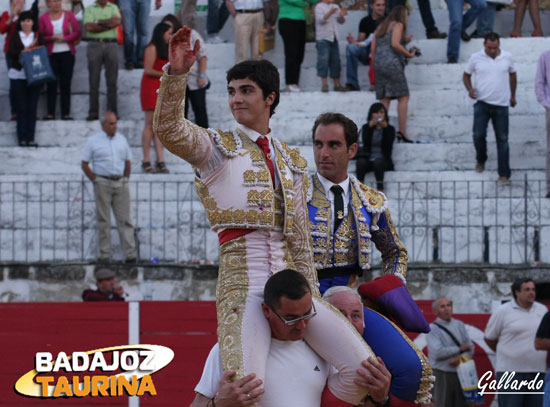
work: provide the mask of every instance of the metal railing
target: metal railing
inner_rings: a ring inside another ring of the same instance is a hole
[[[392,218],[400,236],[408,250],[410,262],[517,264],[550,262],[550,250],[545,250],[545,242],[550,241],[550,200],[545,198],[545,182],[541,180],[530,180],[526,178],[520,181],[514,181],[509,188],[492,181],[458,181],[386,182],[385,192],[389,199]],[[97,241],[94,192],[92,184],[84,179],[76,181],[0,181],[0,262],[70,261],[89,261],[97,258]],[[135,226],[140,259],[163,262],[195,263],[218,262],[218,238],[210,229],[201,203],[196,194],[193,183],[188,181],[130,181],[132,218]],[[112,241],[115,257],[121,258],[121,250],[114,219],[112,223]],[[372,260],[375,265],[381,260],[375,249]]]

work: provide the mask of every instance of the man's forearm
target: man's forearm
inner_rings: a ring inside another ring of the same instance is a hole
[[[510,82],[511,97],[515,99],[517,84],[517,74],[515,73],[511,74],[510,75],[509,83]]]
[[[81,167],[85,175],[92,181],[94,181],[96,177],[96,176],[90,168],[88,163],[83,161],[81,164]]]
[[[125,162],[124,174],[122,175],[127,178],[131,177],[130,176],[131,170],[131,160],[130,162],[129,160]]]
[[[189,407],[211,407],[211,399],[197,392],[193,401],[190,405]]]
[[[465,86],[469,93],[471,91],[473,87],[472,88],[471,79],[471,75],[464,73],[463,76],[463,82]]]

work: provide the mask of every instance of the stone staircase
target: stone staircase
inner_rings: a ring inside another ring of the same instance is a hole
[[[509,220],[517,215],[517,208],[528,201],[526,195],[535,194],[527,207],[535,202],[539,232],[544,235],[550,207],[544,198],[545,128],[544,112],[534,97],[534,80],[538,56],[550,46],[549,38],[504,38],[500,46],[514,54],[518,76],[517,106],[510,110],[510,159],[513,172],[511,188],[496,185],[496,148],[491,128],[488,137],[489,158],[485,173],[474,173],[475,153],[471,138],[472,104],[463,87],[462,73],[469,56],[482,48],[482,39],[462,43],[460,64],[450,65],[445,63],[446,40],[416,40],[412,43],[422,49],[422,57],[411,61],[406,70],[411,96],[408,117],[408,134],[420,144],[395,144],[393,155],[396,170],[386,174],[386,193],[391,201],[392,214],[400,227],[412,227],[413,234],[399,230],[411,251],[413,261],[431,261],[434,243],[430,234],[442,224],[456,225],[479,214],[474,209],[484,208],[480,228],[488,225],[511,237],[505,241],[490,231],[491,262],[520,262],[525,256],[512,248],[523,242],[512,236],[514,227]],[[74,212],[79,198],[91,205],[93,201],[89,184],[83,179],[80,167],[80,154],[86,139],[100,129],[99,122],[87,122],[88,86],[85,52],[87,43],[83,42],[77,48],[77,60],[73,83],[72,112],[75,121],[38,121],[36,133],[37,149],[16,147],[15,122],[8,121],[7,79],[0,84],[0,163],[0,260],[51,258],[38,247],[67,248],[66,253],[78,253],[78,247],[55,241],[53,235],[45,233],[38,242],[28,237],[38,230],[65,229],[68,236],[86,225],[86,236],[76,246],[93,245],[93,205]],[[204,217],[193,213],[198,210],[196,194],[190,192],[184,199],[171,188],[188,188],[193,178],[192,169],[187,163],[167,152],[166,159],[171,175],[141,174],[141,134],[144,122],[139,100],[139,92],[142,70],[126,71],[119,71],[119,131],[127,137],[132,148],[134,217],[141,234],[142,258],[159,257],[183,261],[216,259],[216,239],[206,228]],[[299,148],[314,171],[310,129],[316,116],[324,111],[339,111],[349,116],[360,126],[365,122],[368,108],[375,100],[374,93],[368,91],[367,67],[359,66],[362,92],[321,93],[315,67],[316,55],[314,44],[307,44],[300,84],[304,91],[299,94],[282,93],[281,101],[271,122],[274,133],[293,147]],[[206,97],[211,127],[226,129],[234,127],[234,122],[227,106],[225,72],[232,64],[234,57],[233,43],[209,45],[208,75],[212,83]],[[470,233],[455,227],[455,234],[441,236],[441,258],[449,259],[458,247],[475,246],[475,256],[458,255],[457,261],[482,261],[483,229]],[[278,37],[275,49],[264,56],[277,65],[284,83],[284,64],[282,42]],[[341,29],[342,39],[348,31],[355,32],[363,12],[351,12],[347,24]],[[414,10],[410,23],[416,38],[424,38],[418,15]],[[41,199],[37,187],[55,182],[58,190]],[[61,210],[49,208],[37,214],[36,202],[59,202]],[[534,250],[532,226],[522,238],[531,254]],[[167,236],[179,235],[191,242],[166,246]],[[446,30],[445,11],[436,8],[439,30]],[[345,82],[345,42],[340,45],[342,65],[342,81]],[[422,248],[415,248],[415,230],[423,230]],[[445,219],[433,215],[434,205],[451,217]],[[510,209],[502,215],[498,213],[505,196]],[[45,96],[41,95],[38,117],[44,116]],[[183,227],[176,225],[181,213],[189,217]],[[396,124],[395,101],[390,108],[391,121]],[[6,78],[5,62],[0,60],[0,77]],[[408,208],[416,193],[420,207]],[[419,223],[406,218],[413,213],[424,220]],[[482,192],[471,192],[469,183],[477,187],[484,185]],[[202,230],[198,243],[191,238],[198,229]],[[162,185],[160,194],[151,192],[154,184]],[[71,221],[61,226],[64,212]],[[498,251],[511,254],[504,259],[494,252]],[[95,258],[91,248],[83,258]],[[162,213],[164,218],[153,220],[155,212]],[[224,30],[226,37],[231,28],[229,21]],[[79,254],[71,254],[60,258],[71,259]],[[375,180],[370,173],[366,181],[371,183]],[[78,192],[71,192],[72,185],[78,185]],[[446,205],[454,201],[455,209]],[[181,250],[189,255],[178,255]]]

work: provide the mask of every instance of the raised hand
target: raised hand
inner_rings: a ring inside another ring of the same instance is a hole
[[[191,28],[185,26],[180,29],[170,38],[169,45],[169,51],[170,73],[172,75],[180,75],[188,72],[198,57],[200,49],[200,43],[198,39],[192,48],[190,43],[191,39]]]

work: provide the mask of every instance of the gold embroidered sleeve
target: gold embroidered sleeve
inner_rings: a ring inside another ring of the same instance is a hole
[[[212,149],[212,142],[208,131],[185,119],[184,115],[185,95],[188,78],[188,74],[178,75],[169,75],[164,73],[161,79],[157,102],[154,114],[153,123],[153,131],[159,138],[163,144],[169,151],[185,160],[194,166],[201,168],[206,162],[210,156]]]
[[[377,224],[378,230],[372,232],[372,236],[371,238],[382,255],[383,265],[383,270],[384,274],[399,274],[404,278],[406,277],[408,260],[406,249],[400,240],[392,220],[388,209],[381,214]]]
[[[319,296],[317,274],[314,266],[313,255],[313,246],[309,229],[307,206],[308,174],[296,174],[294,182],[295,200],[295,212],[291,238],[288,241],[288,245],[291,256],[297,270],[305,276],[309,283],[313,294]]]

